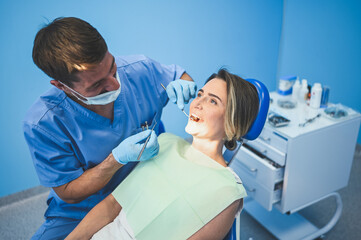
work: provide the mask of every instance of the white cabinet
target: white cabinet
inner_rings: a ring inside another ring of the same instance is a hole
[[[361,115],[350,108],[348,116],[338,121],[332,120],[324,116],[323,109],[315,110],[305,105],[300,105],[293,109],[283,109],[277,106],[278,95],[274,93],[270,94],[273,102],[270,106],[270,110],[278,113],[291,120],[290,124],[284,127],[274,128],[267,122],[258,139],[245,143],[237,152],[230,165],[241,178],[247,190],[248,195],[269,211],[274,207],[283,213],[296,211],[320,199],[328,194],[347,186],[361,120]],[[321,116],[303,128],[298,125],[306,120],[316,115],[321,112]]]
[[[284,168],[280,168],[273,166],[271,162],[268,162],[267,158],[261,156],[256,154],[247,148],[243,147],[237,152],[237,160],[232,162],[231,166],[236,173],[241,177],[244,185],[246,189],[248,195],[256,200],[266,209],[271,210],[274,203],[280,201],[281,197],[281,188],[276,188],[278,183],[282,184],[283,179],[284,175]]]

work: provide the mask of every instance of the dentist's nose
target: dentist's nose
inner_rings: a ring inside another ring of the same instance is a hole
[[[107,84],[105,87],[105,90],[108,91],[112,91],[117,90],[120,86],[120,85],[117,79],[115,78],[117,77],[112,76],[112,77],[108,79]]]

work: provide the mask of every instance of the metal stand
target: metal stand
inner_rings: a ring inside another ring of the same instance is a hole
[[[298,239],[309,240],[314,239],[321,236],[327,232],[334,227],[341,215],[342,209],[342,201],[340,196],[337,192],[333,192],[318,200],[319,201],[332,196],[336,198],[336,202],[337,206],[336,210],[333,216],[329,222],[323,227],[319,229],[306,219],[298,213],[294,213],[289,215],[283,214],[276,209],[271,210],[273,211],[268,211],[258,204],[257,202],[250,198],[246,198],[244,202],[244,209],[254,218],[260,223],[270,232],[277,238],[283,240],[294,240]]]

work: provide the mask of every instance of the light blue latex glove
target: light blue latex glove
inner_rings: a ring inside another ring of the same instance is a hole
[[[144,161],[149,159],[157,155],[159,151],[159,144],[157,138],[156,132],[149,130],[146,130],[131,136],[125,139],[116,147],[112,151],[114,158],[120,163],[124,165],[128,163],[128,162],[132,162],[137,161],[138,156],[148,136],[151,135],[148,143],[144,150],[144,151],[139,161]]]
[[[190,99],[195,97],[197,89],[196,83],[192,81],[182,80],[183,79],[178,79],[169,83],[166,89],[169,98],[172,102],[177,104],[178,108],[182,110],[184,109],[184,104],[189,102]]]

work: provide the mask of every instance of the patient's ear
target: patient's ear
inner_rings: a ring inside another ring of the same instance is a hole
[[[227,149],[232,151],[233,150],[236,148],[237,144],[237,143],[235,138],[231,139],[233,140],[228,141],[226,140],[224,144]]]

